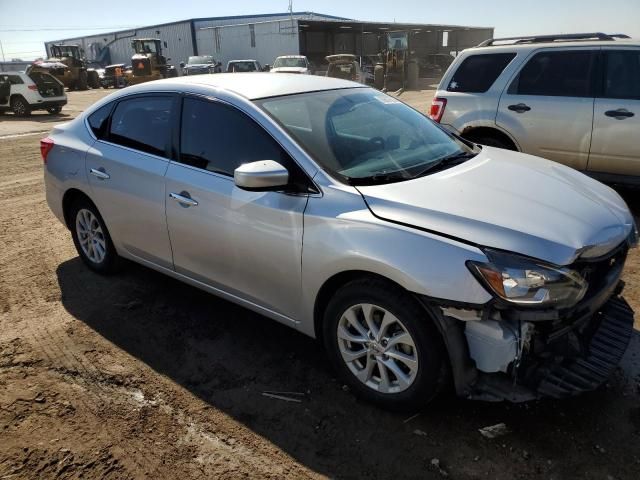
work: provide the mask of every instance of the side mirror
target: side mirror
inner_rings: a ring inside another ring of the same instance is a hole
[[[181,68],[184,68],[185,67],[185,63],[184,62],[180,62],[180,64],[179,64]]]
[[[249,163],[242,165],[235,169],[234,174],[234,181],[236,186],[242,189],[257,191],[267,191],[285,187],[289,181],[289,173],[286,168],[277,162],[270,160],[264,160]]]

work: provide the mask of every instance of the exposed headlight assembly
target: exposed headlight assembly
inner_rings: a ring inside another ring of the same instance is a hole
[[[467,265],[473,273],[487,289],[502,300],[523,307],[552,308],[566,308],[574,306],[583,298],[587,290],[588,284],[579,273],[568,268],[558,267],[533,259],[489,249],[483,249],[489,260],[488,263],[468,261]]]

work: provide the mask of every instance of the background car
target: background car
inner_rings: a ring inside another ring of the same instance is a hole
[[[0,72],[0,113],[11,110],[17,116],[28,116],[33,110],[45,110],[51,114],[58,114],[67,102],[67,97],[64,91],[64,85],[58,80],[47,73],[41,72],[33,72],[29,74],[21,72]]]
[[[328,77],[338,78],[355,81],[361,83],[366,83],[365,75],[359,66],[358,59],[355,55],[347,54],[339,54],[337,55],[331,55],[326,57],[328,64],[326,75]]]
[[[194,75],[203,74],[220,73],[222,70],[221,63],[216,61],[213,56],[207,55],[201,55],[199,56],[190,56],[185,64],[184,62],[180,63],[180,66],[184,75]]]
[[[270,70],[271,73],[283,73],[306,74],[313,74],[313,67],[306,56],[298,55],[286,55],[277,57]]]
[[[622,35],[592,34],[581,34],[541,36],[488,40],[476,48],[463,51],[455,60],[442,79],[431,106],[431,117],[453,131],[474,142],[529,153],[562,163],[607,182],[640,184],[640,146],[636,138],[640,128],[640,42],[631,40]]]
[[[264,70],[258,61],[251,59],[247,59],[245,60],[232,60],[228,62],[226,70],[227,73],[259,72]]]

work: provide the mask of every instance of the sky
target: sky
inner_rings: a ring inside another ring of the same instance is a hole
[[[293,0],[293,11],[311,11],[361,20],[442,24],[495,27],[495,36],[588,32],[624,33],[640,39],[640,0],[455,0],[446,2],[430,0],[321,0],[309,1]],[[48,0],[0,0],[0,43],[6,59],[18,58],[29,60],[45,55],[44,41],[80,36],[199,17],[206,17],[285,12],[288,7],[288,0],[237,0],[229,2],[206,0],[163,1],[159,0],[109,0],[100,2],[71,0],[56,1]]]

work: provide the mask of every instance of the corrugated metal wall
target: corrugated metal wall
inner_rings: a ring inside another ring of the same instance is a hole
[[[236,59],[253,59],[258,61],[262,64],[272,64],[278,55],[299,54],[299,44],[297,20],[286,19],[266,22],[247,23],[240,25],[219,26],[211,28],[196,28],[196,36],[199,54],[212,55],[226,67],[228,61]],[[252,45],[251,27],[254,31],[255,46]]]
[[[96,35],[67,40],[61,43],[72,44],[78,44],[83,47],[88,60],[99,60],[101,49],[108,46],[110,57],[110,63],[123,63],[130,64],[133,53],[130,43],[133,38],[158,38],[163,42],[167,42],[167,47],[163,47],[163,52],[166,57],[171,58],[170,62],[175,65],[188,58],[194,51],[191,32],[191,21],[155,27],[143,28],[124,32]],[[49,52],[49,45],[56,42],[47,42],[45,46]]]

